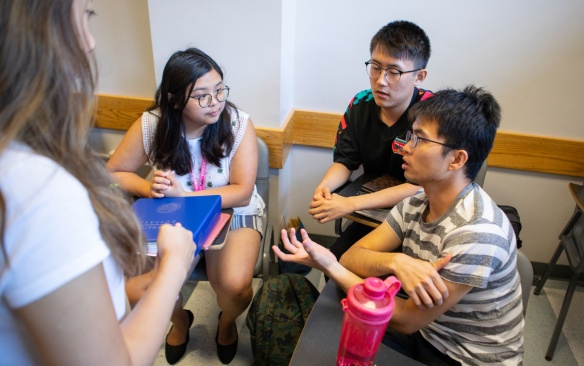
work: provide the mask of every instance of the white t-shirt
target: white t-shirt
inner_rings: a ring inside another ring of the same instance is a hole
[[[32,304],[102,262],[118,319],[125,314],[125,297],[123,271],[114,261],[106,244],[102,239],[99,230],[99,223],[86,190],[79,181],[52,160],[38,155],[22,144],[12,143],[0,155],[0,189],[6,203],[6,222],[4,234],[4,247],[8,256],[9,264],[0,249],[0,365],[26,365],[40,364],[39,356],[24,325],[14,314],[14,310]]]

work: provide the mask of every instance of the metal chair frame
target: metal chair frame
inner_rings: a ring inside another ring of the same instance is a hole
[[[572,298],[581,275],[584,271],[584,187],[570,182],[569,187],[570,191],[576,203],[576,207],[572,216],[559,236],[560,241],[544,273],[538,282],[534,290],[534,295],[539,295],[562,252],[565,252],[567,257],[572,274],[563,302],[545,357],[546,360],[551,360],[553,355],[567,315]]]

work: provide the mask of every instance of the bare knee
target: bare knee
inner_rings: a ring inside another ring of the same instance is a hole
[[[251,278],[249,280],[238,278],[240,279],[228,281],[220,285],[218,296],[222,295],[229,298],[233,302],[240,304],[244,303],[247,304],[251,301],[251,298],[253,294],[251,283],[252,283]]]

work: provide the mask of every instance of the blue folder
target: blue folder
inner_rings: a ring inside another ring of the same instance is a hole
[[[193,233],[193,239],[197,246],[195,256],[199,253],[203,244],[219,219],[221,212],[221,196],[217,195],[209,196],[174,197],[156,198],[141,198],[135,201],[132,207],[139,221],[148,246],[148,254],[155,255],[157,251],[156,242],[160,226],[167,223],[173,225],[178,222]]]

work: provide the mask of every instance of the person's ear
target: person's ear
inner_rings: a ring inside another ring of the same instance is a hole
[[[455,170],[462,169],[468,160],[468,152],[465,150],[460,150],[456,149],[458,150],[453,150],[449,155],[450,157],[449,170]]]
[[[417,86],[423,82],[427,76],[427,71],[426,69],[422,69],[416,72],[415,82],[416,87]]]

